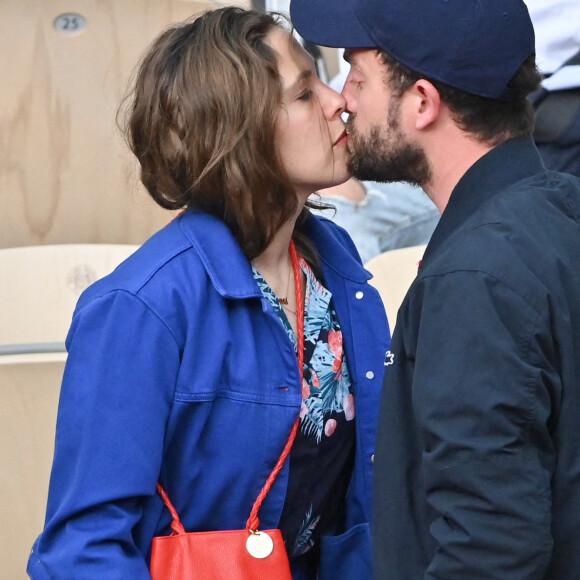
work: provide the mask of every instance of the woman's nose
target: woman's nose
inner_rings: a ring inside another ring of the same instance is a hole
[[[345,101],[345,106],[344,108],[347,113],[355,113],[355,101],[354,96],[352,90],[352,83],[348,83],[348,78],[344,85],[341,93]]]
[[[346,101],[343,95],[326,86],[325,88],[326,92],[325,98],[326,104],[325,109],[327,113],[328,118],[333,118],[340,115],[345,112],[346,106]]]

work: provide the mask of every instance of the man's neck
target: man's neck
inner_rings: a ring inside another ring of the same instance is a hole
[[[442,214],[447,205],[453,191],[457,184],[470,167],[493,148],[493,146],[483,143],[456,127],[449,127],[446,135],[441,136],[426,145],[426,151],[433,171],[430,180],[421,186]]]

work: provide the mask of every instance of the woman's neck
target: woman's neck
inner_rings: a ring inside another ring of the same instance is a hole
[[[251,260],[252,265],[257,269],[275,291],[270,282],[268,275],[275,281],[276,278],[285,278],[288,268],[292,268],[289,252],[289,247],[297,220],[303,208],[304,203],[299,203],[295,216],[280,227],[269,244],[262,253]]]
[[[288,222],[282,226],[275,235],[270,243],[261,254],[251,260],[252,265],[262,273],[260,274],[271,273],[277,274],[281,269],[285,273],[290,262],[289,253],[289,247],[294,227],[294,222]]]
[[[252,265],[257,269],[274,293],[285,313],[293,329],[297,333],[295,283],[293,266],[289,250],[290,243],[296,220],[291,220],[280,228],[266,249],[258,256],[251,260]]]

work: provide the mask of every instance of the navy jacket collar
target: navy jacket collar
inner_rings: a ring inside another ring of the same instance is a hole
[[[472,165],[459,181],[454,190],[428,245],[422,261],[426,262],[429,258],[444,241],[464,223],[467,218],[486,202],[500,192],[515,183],[545,170],[541,157],[531,138],[522,138],[509,140],[494,148]]]
[[[261,293],[253,277],[250,264],[228,227],[218,218],[196,210],[188,210],[177,218],[185,235],[197,252],[216,290],[225,297],[234,299],[261,298]],[[340,235],[337,227],[326,219],[311,215],[308,219],[306,226],[307,234],[316,246],[324,269],[329,268],[342,277],[362,283],[369,279],[370,275],[345,247],[344,234]]]

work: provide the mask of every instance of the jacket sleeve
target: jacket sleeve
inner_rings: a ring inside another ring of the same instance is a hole
[[[543,578],[550,559],[552,541],[551,530],[550,476],[554,459],[548,424],[550,413],[550,390],[558,387],[558,374],[554,368],[552,347],[544,312],[540,312],[515,290],[486,274],[460,271],[437,277],[434,284],[427,277],[422,302],[412,393],[412,403],[422,442],[422,467],[427,501],[432,511],[430,530],[436,547],[425,577],[431,579],[468,578],[472,580],[495,578],[506,580]]]
[[[145,557],[137,547],[133,537],[135,526],[141,521],[143,503],[154,494],[161,463],[164,433],[179,365],[179,352],[174,337],[160,319],[137,297],[125,292],[112,292],[91,302],[75,314],[67,342],[69,353],[60,396],[53,468],[51,476],[45,529],[35,544],[29,561],[28,572],[32,578],[134,580],[150,578]]]

